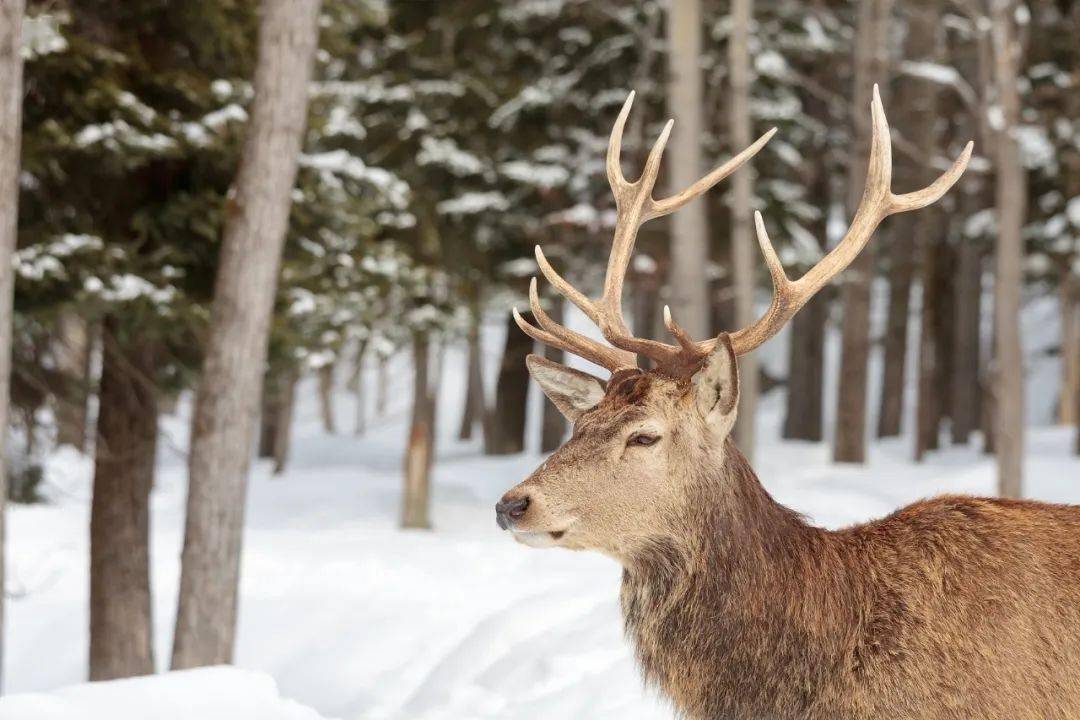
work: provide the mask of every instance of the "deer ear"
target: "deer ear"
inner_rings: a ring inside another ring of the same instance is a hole
[[[702,367],[692,378],[696,406],[703,417],[720,435],[725,436],[730,432],[736,417],[739,392],[739,382],[737,360],[728,333],[722,333],[718,336],[715,348],[706,359]]]
[[[598,404],[605,394],[605,385],[601,380],[587,373],[572,369],[558,363],[531,353],[526,360],[528,370],[547,396],[567,419],[574,423],[583,414]]]

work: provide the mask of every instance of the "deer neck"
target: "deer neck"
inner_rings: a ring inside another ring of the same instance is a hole
[[[689,498],[684,537],[657,541],[625,567],[621,597],[626,631],[634,643],[638,662],[647,680],[658,685],[688,717],[773,717],[819,701],[817,687],[835,687],[827,669],[841,666],[844,642],[856,631],[854,589],[831,533],[805,524],[800,517],[771,498],[734,444],[727,442],[723,467],[712,468],[698,480],[698,497]]]

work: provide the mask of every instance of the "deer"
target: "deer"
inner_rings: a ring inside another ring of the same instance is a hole
[[[535,276],[530,283],[529,301],[535,324],[512,312],[519,327],[533,339],[590,361],[611,373],[606,380],[533,354],[526,359],[529,373],[573,427],[569,439],[496,504],[497,525],[526,547],[600,551],[622,565],[620,603],[624,628],[643,678],[683,717],[698,720],[972,719],[1080,718],[1080,508],[1019,500],[950,496],[921,500],[874,521],[834,530],[817,527],[772,498],[731,438],[739,397],[738,359],[766,342],[864,249],[884,217],[933,204],[960,178],[971,156],[972,144],[933,183],[912,192],[893,194],[890,131],[876,86],[871,101],[871,141],[864,193],[844,237],[797,281],[788,278],[758,213],[754,215],[756,235],[774,288],[770,306],[753,325],[707,340],[695,340],[664,310],[664,322],[674,344],[633,336],[621,314],[622,285],[640,225],[677,210],[733,172],[763,148],[772,131],[691,186],[660,201],[652,197],[671,121],[648,153],[640,179],[629,183],[621,171],[621,139],[634,94],[627,97],[610,136],[605,169],[616,203],[614,236],[600,299],[590,299],[563,278],[536,247],[536,264],[549,283],[599,327],[603,342],[554,323],[541,306]],[[638,368],[639,356],[652,360],[651,370]]]

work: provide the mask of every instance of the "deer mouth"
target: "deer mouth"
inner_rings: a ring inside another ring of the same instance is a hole
[[[553,531],[525,531],[513,530],[512,533],[515,541],[524,545],[535,548],[544,548],[555,547],[567,532],[565,530]]]

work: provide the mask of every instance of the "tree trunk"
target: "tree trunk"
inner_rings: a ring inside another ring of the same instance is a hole
[[[354,396],[355,410],[355,419],[354,436],[361,437],[366,431],[367,417],[366,413],[365,390],[363,371],[368,342],[364,340],[359,342],[354,362],[354,371],[349,384]]]
[[[263,0],[251,117],[234,195],[227,201],[224,233],[203,369],[196,398],[190,459],[190,476],[179,600],[172,664],[175,669],[231,662],[234,647],[242,529],[247,480],[269,335],[271,314],[307,110],[308,87],[317,40],[318,0]]]
[[[461,424],[459,431],[459,439],[468,440],[472,438],[473,430],[478,421],[482,423],[486,409],[483,382],[483,362],[480,332],[481,319],[478,312],[473,318],[468,331],[467,343],[468,347],[466,393]]]
[[[833,294],[832,288],[827,286],[811,298],[805,307],[793,318],[790,338],[786,406],[786,411],[782,434],[783,438],[820,442],[823,438],[825,336]],[[832,204],[829,149],[827,140],[822,136],[815,143],[811,162],[807,166],[806,185],[808,189],[808,202],[812,206],[823,210],[812,222],[808,230],[817,239],[819,250],[825,253],[828,234],[827,210]],[[827,126],[832,120],[829,104],[819,96],[810,93],[805,100],[806,113],[810,118]],[[813,81],[820,83],[828,83],[833,70],[821,65],[813,70]]]
[[[1076,395],[1080,392],[1080,311],[1080,283],[1077,276],[1071,273],[1068,258],[1064,258],[1062,262],[1059,289],[1060,297],[1062,329],[1061,333],[1062,388],[1059,403],[1058,419],[1060,424],[1068,426],[1078,422]]]
[[[929,224],[922,214],[906,214],[893,219],[889,239],[889,301],[883,346],[884,354],[881,400],[878,424],[878,437],[898,436],[901,431],[906,368],[908,324],[910,312],[910,298],[919,238]],[[915,147],[932,154],[938,146],[938,84],[916,75],[900,73],[894,103],[902,118],[897,124]],[[909,13],[903,53],[904,60],[913,63],[941,63],[943,33],[940,26],[941,3],[937,0],[914,0],[903,7]],[[895,161],[895,184],[901,187],[921,187],[934,180],[934,169],[925,163],[901,154]]]
[[[940,226],[936,223],[920,223],[915,226],[922,263],[922,299],[918,364],[915,461],[921,461],[927,451],[938,449],[939,423],[944,393],[943,388],[944,370],[941,366],[941,351],[939,347],[941,315],[947,305],[944,296],[941,240],[938,236]],[[928,209],[922,212],[927,216],[932,215]]]
[[[1024,372],[1019,320],[1023,259],[1022,230],[1027,210],[1027,187],[1016,132],[1020,117],[1018,70],[1020,47],[1014,29],[1015,3],[1010,0],[991,0],[991,30],[993,38],[995,79],[1002,116],[1002,128],[997,137],[996,160],[997,179],[996,198],[999,231],[996,252],[995,316],[997,345],[995,386],[997,431],[995,439],[997,453],[999,493],[1004,497],[1021,497],[1023,484]]]
[[[57,443],[70,445],[80,450],[85,449],[87,436],[87,409],[90,363],[90,334],[87,322],[70,309],[59,313],[56,325],[56,340],[54,347],[56,367],[63,379],[63,385],[57,397],[56,410]]]
[[[158,412],[155,382],[156,364],[154,345],[144,340],[122,338],[115,317],[105,320],[103,339],[103,359],[90,526],[90,680],[105,680],[153,673],[149,530],[149,498],[153,485],[156,454]]]
[[[336,427],[333,403],[333,398],[336,363],[329,363],[318,368],[318,386],[320,414],[324,431],[330,435],[336,434]]]
[[[814,296],[792,320],[789,353],[788,393],[786,412],[782,433],[783,438],[820,442],[823,438],[823,402],[824,340],[828,315],[829,293],[824,289]]]
[[[414,393],[412,417],[405,459],[405,481],[401,527],[427,529],[431,527],[429,514],[430,496],[430,475],[434,446],[434,417],[435,401],[429,379],[430,361],[430,338],[426,332],[417,332],[414,337],[413,347],[414,357]]]
[[[552,452],[561,445],[566,434],[566,419],[553,403],[544,395],[544,404],[541,441],[541,451],[545,453]],[[564,310],[565,304],[562,297],[553,298],[549,314],[556,323],[562,324],[564,320]],[[555,362],[564,363],[564,352],[556,348],[544,345],[544,357]]]
[[[289,455],[291,431],[294,409],[295,388],[300,375],[295,367],[289,367],[268,373],[264,381],[262,410],[260,420],[259,457],[273,459],[274,475],[281,474],[286,467]]]
[[[494,438],[486,452],[493,455],[515,454],[524,451],[524,446],[529,376],[525,360],[534,347],[533,341],[518,328],[512,316],[508,314],[506,342],[498,377],[492,423]],[[532,322],[532,313],[522,313],[525,319]]]
[[[754,301],[759,249],[750,227],[754,176],[753,169],[749,162],[733,176],[731,230],[733,283],[735,294],[736,327],[750,327],[757,318]],[[732,147],[738,149],[748,147],[751,143],[749,34],[752,15],[752,0],[731,0],[731,31],[728,44],[728,56],[730,80],[729,121]],[[744,455],[752,461],[755,443],[756,413],[759,389],[757,355],[751,353],[740,358],[740,382],[738,420],[734,429],[735,441]]]
[[[868,362],[870,343],[870,316],[871,288],[875,267],[875,244],[871,241],[851,264],[844,276],[841,291],[843,311],[842,344],[834,453],[835,462],[865,462],[865,439]],[[886,80],[888,39],[888,20],[893,0],[866,0],[858,5],[858,24],[856,31],[854,101],[853,107],[854,147],[849,159],[847,208],[849,217],[853,215],[863,193],[869,156],[870,126],[869,109],[873,83]]]
[[[978,427],[980,398],[979,378],[980,374],[980,341],[982,278],[982,263],[981,250],[976,243],[962,238],[958,250],[958,266],[956,276],[956,305],[951,405],[952,425],[952,440],[954,444],[966,444],[971,433]]]
[[[914,214],[904,214],[893,219],[890,234],[889,302],[883,344],[883,359],[881,399],[878,422],[878,438],[899,436],[902,428],[905,383],[906,379],[907,339],[910,310],[911,287],[915,272],[914,251]]]
[[[14,283],[13,262],[17,237],[18,185],[21,146],[22,78],[21,34],[25,0],[4,0],[0,5],[0,589],[5,585],[5,521],[7,490],[4,458],[9,422],[9,414]],[[0,591],[0,689],[3,678],[4,615],[5,594]]]
[[[381,419],[385,417],[387,409],[387,405],[389,378],[388,369],[389,357],[381,353],[377,354],[375,412],[376,418]]]
[[[704,134],[701,61],[701,37],[703,30],[700,0],[681,0],[670,3],[667,27],[669,53],[668,110],[670,115],[678,118],[679,129],[673,133],[668,150],[668,174],[672,193],[678,192],[696,182],[701,175],[702,141]],[[694,338],[707,337],[710,330],[708,292],[706,270],[709,258],[707,238],[706,206],[700,198],[671,216],[671,231],[670,305],[674,318]]]

